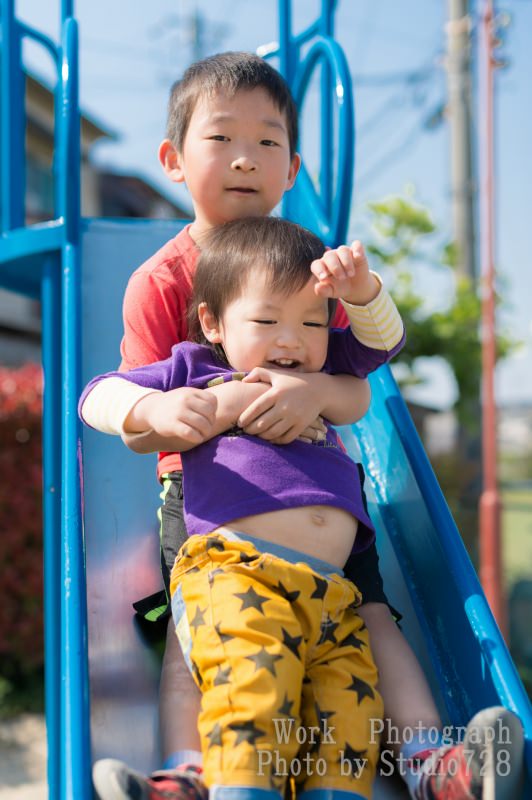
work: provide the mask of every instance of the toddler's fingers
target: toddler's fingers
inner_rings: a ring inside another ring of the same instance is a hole
[[[357,263],[364,263],[368,260],[364,248],[362,244],[359,240],[354,240],[351,245],[351,251],[354,261],[356,267]]]
[[[334,297],[334,289],[330,282],[330,278],[326,280],[317,282],[314,286],[314,290],[315,294],[321,297],[330,298]]]
[[[336,276],[337,278],[346,277],[352,277],[355,273],[355,266],[352,249],[345,245],[344,245],[337,248],[335,252],[337,256],[337,259],[340,264],[342,269]]]
[[[324,269],[322,275],[324,280],[327,276],[326,271],[329,273],[327,274],[337,280],[344,280],[354,275],[355,271],[353,256],[351,249],[347,246],[343,246],[325,254],[322,259]]]

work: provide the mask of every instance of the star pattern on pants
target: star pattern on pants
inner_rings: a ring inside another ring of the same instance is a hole
[[[276,588],[283,598],[287,600],[291,604],[295,602],[301,593],[298,589],[291,592],[285,587],[280,580]]]
[[[298,636],[294,637],[290,636],[289,632],[284,629],[286,628],[281,628],[283,637],[282,642],[298,659],[300,658],[299,649],[298,649],[300,645],[303,640],[303,636]]]
[[[349,691],[354,691],[357,695],[357,702],[359,706],[365,697],[368,697],[373,700],[375,696],[372,687],[367,683],[361,679],[351,674],[352,682],[346,689]]]
[[[328,721],[330,717],[334,716],[337,712],[337,710],[327,711],[320,708],[316,701],[315,706],[316,715],[319,721],[321,731],[322,730],[326,730]]]
[[[242,601],[242,605],[239,611],[243,611],[249,608],[254,608],[264,615],[264,611],[262,605],[270,600],[270,598],[258,594],[251,585],[246,592],[238,593],[234,593],[234,596],[238,598]]]
[[[205,608],[202,612],[199,606],[196,606],[196,610],[194,618],[190,621],[190,627],[194,628],[194,632],[197,633],[196,629],[200,626],[205,624],[205,620],[204,615],[208,608]]]
[[[234,638],[232,635],[224,633],[221,630],[220,624],[219,623],[215,625],[215,630],[220,639],[222,643],[229,641]]]
[[[255,671],[261,668],[266,668],[275,678],[277,675],[275,668],[275,662],[282,660],[282,656],[280,655],[268,653],[263,646],[256,654],[247,656],[244,659],[251,660],[255,665]]]
[[[341,764],[342,760],[350,762],[351,768],[352,775],[359,775],[365,767],[365,762],[367,754],[367,749],[360,750],[354,749],[347,741],[346,743],[344,751],[340,753],[338,760]]]
[[[366,644],[364,640],[360,639],[352,632],[342,640],[339,644],[339,646],[348,646],[353,647],[358,650],[361,650]]]
[[[245,564],[250,564],[256,561],[259,556],[258,555],[241,553],[240,556],[240,561]]]
[[[236,733],[235,747],[242,743],[246,742],[252,746],[255,745],[256,740],[266,735],[265,731],[257,728],[252,720],[247,722],[230,724],[229,729]]]
[[[216,685],[221,685],[231,683],[229,678],[231,671],[231,667],[229,666],[225,669],[218,665],[217,673],[213,681],[213,685],[218,686]]]
[[[337,644],[337,640],[335,636],[335,630],[339,627],[339,623],[333,622],[329,614],[323,622],[322,621],[320,628],[321,632],[318,644],[322,644],[328,641],[334,644]]]
[[[209,749],[214,746],[222,746],[222,726],[216,722],[209,734],[206,735],[206,738],[209,739]]]
[[[204,682],[199,669],[196,663],[191,658],[191,662],[192,672],[197,681],[200,688],[202,687]]]
[[[222,553],[225,549],[225,544],[223,540],[218,537],[214,536],[209,536],[211,537],[207,537],[205,541],[207,550],[212,548]]]
[[[358,615],[358,599],[346,606],[355,594],[336,587],[337,581],[327,579],[312,571],[292,573],[285,564],[275,570],[269,560],[249,553],[239,553],[240,568],[233,569],[233,552],[226,563],[224,551],[230,548],[221,537],[212,534],[191,558],[202,558],[203,584],[194,577],[187,607],[192,644],[192,671],[205,696],[213,689],[212,704],[222,703],[223,716],[214,713],[209,724],[202,723],[203,750],[216,765],[223,751],[238,748],[235,759],[253,769],[259,752],[273,742],[272,717],[297,724],[300,719],[315,731],[300,753],[317,753],[336,761],[355,777],[364,772],[363,780],[369,781],[365,767],[366,757],[373,765],[374,751],[366,741],[353,738],[357,745],[366,745],[367,749],[356,749],[347,739],[356,729],[357,713],[364,720],[373,709],[372,702],[378,695],[372,684],[348,672],[336,672],[334,666],[335,655],[344,660],[352,655],[356,658],[351,668],[371,681],[370,673],[356,670],[357,656],[363,665],[370,660],[366,637],[360,632],[366,629]],[[272,762],[263,780],[282,795],[287,776],[277,774]],[[310,679],[316,645],[320,648],[315,655],[320,665],[331,666],[331,672],[323,675],[323,693],[313,686],[314,680],[322,681],[321,673]],[[233,688],[237,699],[242,676],[242,703],[232,704]],[[340,691],[341,702],[335,707],[336,690]],[[262,701],[263,692],[269,694],[269,704]],[[288,651],[298,660],[297,665],[289,659]],[[253,663],[253,668],[244,667],[246,659]],[[355,692],[356,699],[341,692]],[[337,736],[340,744],[331,747]]]
[[[292,709],[295,703],[295,700],[290,702],[287,692],[285,692],[285,696],[282,704],[277,710],[277,712],[288,717],[292,717]]]
[[[310,599],[323,599],[326,593],[328,584],[327,580],[318,577],[313,575],[314,580],[316,585],[314,592],[310,595]]]

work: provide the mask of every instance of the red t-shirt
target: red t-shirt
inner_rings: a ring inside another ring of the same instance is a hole
[[[123,308],[124,334],[120,348],[122,359],[119,370],[124,371],[168,358],[173,345],[187,339],[187,309],[191,298],[193,279],[199,252],[198,248],[190,236],[188,225],[136,270],[130,278],[124,295]],[[180,455],[176,453],[160,453],[157,472],[159,480],[164,473],[182,469]],[[349,324],[343,307],[339,303],[333,322],[334,327],[344,328]]]

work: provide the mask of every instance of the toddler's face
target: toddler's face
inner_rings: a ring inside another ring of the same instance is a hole
[[[281,199],[285,191],[293,185],[300,164],[299,156],[290,157],[289,142],[285,116],[275,105],[264,89],[258,88],[251,90],[239,90],[232,98],[223,93],[200,99],[193,112],[183,146],[183,152],[179,156],[182,174],[192,197],[196,218],[195,229],[197,233],[219,224],[244,217],[269,214]]]
[[[303,289],[287,295],[272,291],[260,270],[252,271],[240,297],[232,301],[226,308],[211,341],[222,344],[229,363],[238,371],[248,371],[258,366],[277,369],[286,369],[303,372],[317,372],[322,368],[326,358],[328,343],[328,301],[315,295],[314,288],[316,280],[312,275]]]

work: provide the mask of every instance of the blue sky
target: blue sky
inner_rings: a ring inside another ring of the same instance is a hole
[[[429,208],[443,237],[451,238],[449,134],[445,119],[433,130],[425,123],[446,100],[446,83],[444,65],[446,0],[339,0],[336,18],[337,38],[345,51],[354,77],[357,133],[355,196],[350,234],[364,239],[366,203],[391,195],[414,191],[414,199]],[[119,141],[95,146],[94,157],[100,163],[147,177],[167,193],[175,191],[163,178],[155,155],[164,132],[168,88],[194,57],[183,20],[196,5],[204,20],[204,54],[231,49],[252,50],[277,38],[277,0],[210,0],[127,0],[95,0],[75,4],[80,25],[81,99],[83,110],[120,135]],[[518,354],[497,369],[497,395],[501,402],[532,401],[532,283],[530,221],[532,213],[532,40],[532,0],[509,0],[496,4],[497,12],[509,12],[511,19],[501,51],[510,66],[497,72],[496,169],[497,207],[496,262],[504,281],[505,310],[499,314],[499,323],[524,344]],[[58,29],[59,3],[39,0],[18,0],[18,13],[25,21],[55,36]],[[417,398],[440,405],[452,398],[454,389],[441,368],[424,365],[430,380]],[[449,294],[449,281],[424,269],[417,279],[430,307],[441,305]],[[318,0],[293,0],[296,30],[312,18],[320,5]],[[27,49],[28,65],[44,78],[52,75],[46,58],[31,48]],[[303,148],[311,157],[315,144],[312,132],[312,107],[310,102],[303,129]],[[480,3],[471,16],[476,23]]]

